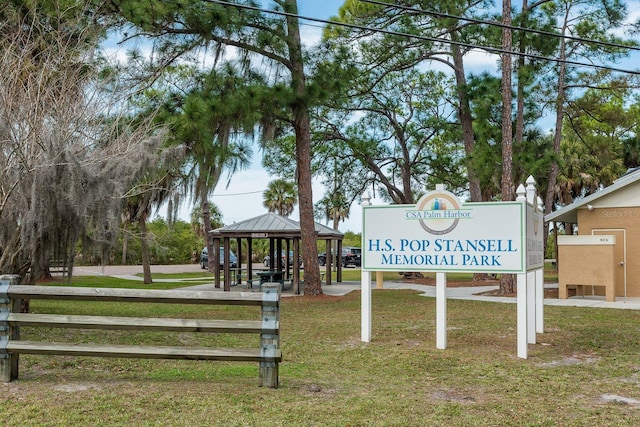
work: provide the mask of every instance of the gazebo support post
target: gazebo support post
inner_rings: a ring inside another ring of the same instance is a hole
[[[253,275],[252,266],[252,256],[253,252],[252,247],[252,238],[248,236],[247,241],[247,286],[248,288],[252,288],[252,279]]]
[[[290,262],[292,266],[292,262],[290,254],[291,246],[291,242],[289,238],[285,238],[285,259],[284,263],[285,277],[287,280],[291,279],[291,275]]]
[[[209,254],[209,261],[214,261],[214,278],[215,288],[220,288],[220,261],[219,257],[220,249],[220,238],[214,238],[213,243],[213,254]]]
[[[230,291],[231,279],[230,253],[230,239],[227,237],[223,238],[224,256],[223,264],[224,274],[224,291]]]
[[[282,272],[283,270],[281,254],[282,254],[282,238],[278,238],[276,242],[276,254],[274,254],[274,258],[276,265],[275,271]]]
[[[299,259],[299,239],[294,237],[293,242],[293,255],[294,259],[293,278],[293,286],[294,294],[299,295],[300,293],[300,265],[298,261]]]
[[[337,253],[336,257],[337,269],[337,282],[340,283],[342,282],[342,240],[338,240],[337,243]]]
[[[271,237],[273,238],[269,238],[269,256],[270,256],[269,260],[269,264],[268,268],[272,271],[276,269],[274,268],[275,252],[275,238]]]
[[[236,277],[236,284],[239,285],[241,284],[241,280],[242,276],[241,272],[242,270],[242,248],[241,239],[239,236],[237,239],[236,237],[237,255]]]
[[[331,276],[332,268],[334,257],[332,250],[331,240],[327,238],[326,243],[326,256],[325,273],[326,285],[329,286],[331,285]]]

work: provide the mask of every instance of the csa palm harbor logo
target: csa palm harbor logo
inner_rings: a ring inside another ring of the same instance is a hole
[[[443,189],[438,189],[424,195],[416,205],[417,210],[406,211],[405,219],[412,220],[418,220],[422,228],[429,233],[435,235],[442,235],[447,234],[454,230],[461,219],[471,219],[471,210],[466,210],[460,209],[462,204],[455,195]]]

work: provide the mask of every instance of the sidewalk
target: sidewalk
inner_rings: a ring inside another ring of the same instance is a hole
[[[640,310],[640,298],[627,298],[617,297],[615,302],[606,302],[603,296],[587,296],[583,297],[572,297],[565,299],[546,298],[543,303],[548,306],[565,306]],[[142,281],[142,266],[107,266],[103,269],[99,266],[80,266],[74,268],[74,275],[78,276],[87,275],[106,275],[128,280]],[[497,289],[496,285],[489,286],[461,287],[447,287],[447,298],[506,303],[516,303],[516,298],[510,297],[491,296],[478,294]],[[436,293],[435,286],[408,283],[392,281],[388,281],[383,283],[383,289],[410,289],[422,292],[421,296],[435,297]],[[325,295],[342,296],[361,289],[360,282],[349,281],[351,282],[334,283],[329,286],[324,285],[322,288]],[[197,263],[186,265],[155,265],[151,266],[152,273],[169,273],[204,272]],[[222,290],[210,284],[187,286],[191,289],[200,290]],[[248,289],[245,283],[232,287],[232,291],[252,292],[257,289]],[[189,281],[211,279],[204,276],[200,278],[180,279],[187,285]],[[154,282],[175,282],[177,279],[154,279]],[[291,290],[283,291],[283,297],[295,296]],[[557,287],[557,284],[545,284],[546,288]],[[375,281],[372,281],[372,289],[376,287]]]
[[[606,302],[603,296],[587,296],[583,297],[571,297],[567,299],[545,298],[544,305],[551,306],[566,306],[623,309],[636,310],[640,310],[640,298],[627,298],[617,297],[615,302]],[[489,291],[496,290],[497,286],[494,285],[490,286],[460,287],[451,287],[447,288],[447,299],[460,299],[490,302],[511,303],[517,303],[516,298],[512,297],[507,297],[480,295],[479,294]],[[422,292],[422,296],[436,297],[436,286],[423,285],[399,282],[392,282],[388,281],[383,283],[383,289],[411,289]],[[360,282],[345,282],[341,284],[335,284],[328,287],[323,285],[323,292],[328,295],[343,295],[354,290],[360,290]],[[557,287],[557,284],[545,284],[545,288],[550,288]],[[375,283],[372,283],[372,288],[375,289]]]

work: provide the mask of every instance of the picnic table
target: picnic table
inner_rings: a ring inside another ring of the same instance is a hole
[[[269,282],[277,282],[283,284],[284,282],[284,271],[279,271],[265,270],[267,271],[256,272],[257,276],[260,277],[260,285]]]

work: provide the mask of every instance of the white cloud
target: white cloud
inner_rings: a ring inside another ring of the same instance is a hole
[[[319,44],[322,36],[322,28],[318,25],[311,23],[304,23],[300,27],[300,34],[301,40],[304,46],[308,48]]]
[[[499,72],[498,66],[499,56],[495,54],[491,54],[484,51],[477,50],[473,50],[465,56],[465,69],[467,73],[495,72]]]

